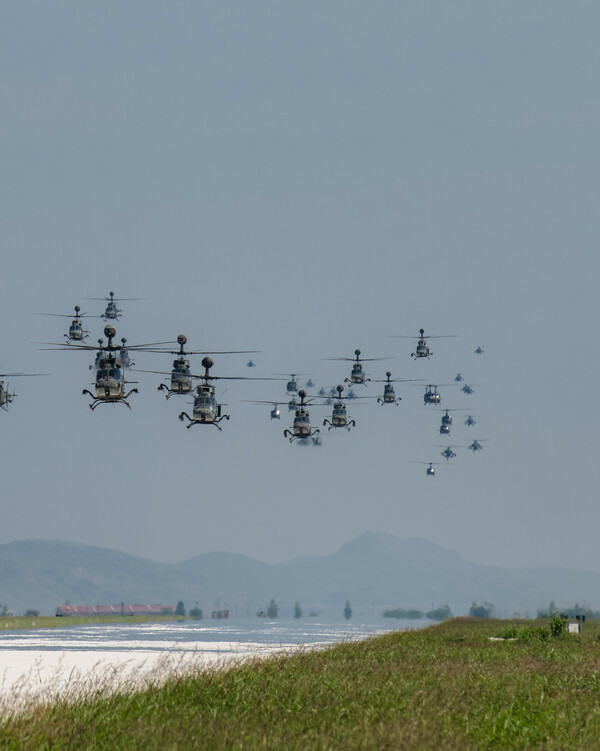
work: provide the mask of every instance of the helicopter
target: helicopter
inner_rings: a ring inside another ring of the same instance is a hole
[[[393,385],[394,382],[408,382],[413,379],[398,379],[400,378],[392,379],[391,376],[391,371],[387,370],[386,373],[386,379],[377,379],[372,382],[377,382],[384,383],[384,391],[383,396],[377,397],[377,403],[384,404],[396,404],[397,407],[401,397],[396,397]]]
[[[279,408],[279,403],[275,402],[272,402],[264,400],[241,400],[246,401],[253,403],[268,404],[272,406],[270,413],[270,418],[271,420],[275,419],[279,420],[281,415]]]
[[[0,406],[4,411],[8,411],[9,406],[17,395],[16,393],[10,393],[8,383],[5,387],[4,378],[22,377],[27,377],[49,375],[47,374],[14,373],[7,373],[5,374],[0,374]]]
[[[254,362],[255,361],[250,360],[246,363],[246,367],[251,368],[257,367],[256,366]]]
[[[467,384],[464,384],[461,389],[462,392],[468,395],[474,394],[474,390],[471,385]]]
[[[456,457],[456,453],[452,451],[453,446],[447,446],[443,452],[441,452],[441,456],[442,456],[448,461],[451,459]]]
[[[344,403],[344,397],[342,397],[342,392],[345,388],[341,385],[338,385],[336,389],[338,395],[337,397],[337,401],[334,402],[332,415],[329,421],[326,417],[323,421],[323,426],[328,425],[328,431],[332,428],[341,428],[343,427],[350,431],[351,427],[355,427],[356,423],[353,419],[348,421],[347,417],[346,406]]]
[[[466,420],[464,422],[465,425],[469,427],[470,427],[476,424],[476,420],[470,415],[468,415]]]
[[[435,476],[436,472],[434,465],[437,465],[441,463],[437,462],[418,462],[416,463],[428,465],[427,466],[426,472],[427,476]]]
[[[245,354],[256,351],[221,351],[217,352],[195,351],[186,351],[184,348],[187,341],[187,336],[183,334],[179,334],[176,340],[179,345],[179,350],[167,350],[163,349],[147,350],[156,353],[177,355],[177,358],[173,360],[172,369],[170,373],[170,386],[162,382],[156,389],[160,391],[166,391],[166,400],[175,395],[189,394],[192,390],[192,380],[194,377],[191,373],[189,359],[185,356],[197,354],[209,355],[224,354]],[[164,371],[144,370],[138,372],[144,372],[160,374],[164,374]],[[205,376],[195,376],[201,378]]]
[[[457,373],[457,374],[454,379],[456,383],[457,382],[462,382],[464,379],[461,373]]]
[[[437,385],[430,384],[426,386],[426,390],[424,394],[424,405],[432,404],[437,405],[441,403],[441,396],[437,390]]]
[[[452,417],[450,414],[450,408],[445,410],[445,414],[442,415],[440,427],[439,431],[441,435],[446,435],[450,434],[450,430],[452,425]],[[463,410],[451,410],[454,411],[465,411]]]
[[[425,336],[423,327],[419,331],[419,336],[417,339],[416,351],[411,353],[411,357],[415,360],[421,358],[428,358],[434,354],[427,345],[426,340],[432,338],[454,338],[458,335],[441,335],[435,336],[431,335]],[[392,338],[415,338],[412,336],[396,336]]]
[[[329,358],[327,359],[335,360],[348,361],[353,362],[350,377],[344,379],[344,383],[359,384],[367,385],[365,384],[372,379],[368,378],[364,372],[362,362],[382,360],[387,358],[361,358],[361,349],[354,349],[355,358],[341,357]]]
[[[92,411],[100,404],[125,404],[130,410],[131,407],[127,400],[132,393],[138,393],[137,388],[132,388],[125,394],[125,387],[127,383],[137,383],[126,381],[124,375],[125,366],[122,361],[122,352],[124,348],[124,341],[122,338],[122,346],[114,345],[113,340],[117,334],[114,326],[106,325],[103,332],[107,339],[107,345],[103,344],[103,339],[98,339],[98,346],[89,345],[84,343],[65,346],[61,344],[50,343],[51,347],[71,351],[76,350],[91,351],[97,351],[94,366],[96,370],[95,389],[95,395],[87,389],[82,390],[83,394],[92,397],[93,401],[89,405]],[[135,345],[126,349],[134,349],[138,351],[153,351],[148,349],[161,343],[151,343],[153,344]]]
[[[275,375],[288,377],[289,379],[286,386],[286,392],[289,394],[296,394],[298,391],[298,383],[297,381],[298,375],[307,375],[305,374],[294,374],[296,373],[288,374],[284,374],[280,373]],[[294,409],[291,406],[290,409]]]
[[[219,423],[224,419],[229,420],[231,416],[222,414],[222,406],[227,406],[218,403],[215,394],[215,386],[209,381],[218,380],[278,380],[270,378],[258,378],[242,376],[212,376],[209,371],[214,365],[213,358],[206,356],[200,361],[205,370],[204,375],[188,374],[191,379],[201,379],[205,382],[196,387],[193,405],[192,418],[184,411],[179,414],[179,419],[183,422],[186,417],[189,422],[187,428],[197,424],[211,424],[221,430]]]
[[[106,321],[111,320],[118,320],[123,311],[116,304],[121,301],[131,301],[145,299],[143,298],[122,298],[119,300],[115,297],[115,293],[111,290],[109,293],[109,297],[99,298],[85,298],[89,300],[99,300],[107,303],[104,313],[99,316]]]
[[[287,429],[283,431],[284,437],[289,437],[290,444],[295,440],[310,439],[316,446],[317,440],[314,436],[321,431],[317,428],[311,428],[309,412],[306,399],[307,395],[304,389],[300,389],[297,394],[300,398],[300,403],[296,410],[292,429]]]
[[[83,328],[83,324],[81,319],[84,317],[100,317],[98,316],[90,316],[86,313],[80,313],[81,309],[79,305],[74,305],[74,314],[64,314],[44,313],[41,315],[71,318],[72,320],[68,332],[64,334],[67,342],[76,341],[82,342],[89,336],[90,332]]]
[[[483,347],[478,345],[474,351],[475,354],[483,354],[485,351]]]
[[[484,447],[481,445],[481,441],[488,440],[486,439],[474,439],[473,443],[472,443],[467,447],[475,453],[476,452],[483,450]]]

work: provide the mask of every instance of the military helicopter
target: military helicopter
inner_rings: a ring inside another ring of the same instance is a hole
[[[465,425],[469,427],[470,427],[476,424],[476,420],[470,415],[468,415],[466,420],[464,422]]]
[[[427,476],[435,476],[436,472],[434,465],[437,465],[441,463],[435,462],[418,462],[416,463],[427,465],[427,467],[426,472]]]
[[[484,447],[481,445],[481,441],[488,440],[486,439],[474,439],[474,441],[467,447],[471,450],[475,453],[475,452],[483,450]]]
[[[241,376],[212,376],[209,371],[215,363],[211,357],[206,356],[200,361],[205,370],[204,375],[189,374],[190,378],[205,381],[196,387],[193,407],[192,418],[185,412],[179,413],[179,419],[183,422],[186,417],[189,422],[187,428],[197,424],[210,424],[221,430],[219,423],[224,419],[229,420],[231,416],[222,414],[222,406],[227,406],[218,403],[215,394],[215,386],[209,381],[220,380],[278,380],[271,378],[260,378]]]
[[[296,373],[288,374],[284,374],[280,373],[275,375],[288,377],[289,379],[286,386],[286,390],[288,394],[296,394],[298,391],[298,384],[297,379],[298,375],[307,375],[305,374],[294,374]]]
[[[272,406],[270,413],[270,418],[271,420],[275,419],[279,420],[281,415],[279,408],[279,403],[263,400],[240,400],[247,402],[263,404],[268,404]]]
[[[457,382],[462,382],[464,379],[461,373],[457,373],[457,374],[454,379],[456,383]]]
[[[0,374],[0,406],[4,411],[8,411],[9,406],[17,395],[16,393],[10,393],[8,384],[4,384],[4,378],[23,377],[27,377],[49,375],[47,374],[39,374],[17,373],[8,373],[4,374]]]
[[[483,354],[485,351],[482,346],[478,346],[474,351],[475,354]]]
[[[398,378],[394,379],[391,378],[391,371],[387,370],[386,373],[386,379],[376,379],[372,382],[377,382],[384,383],[384,391],[383,396],[377,397],[377,403],[384,404],[396,404],[397,407],[401,397],[396,397],[394,388],[392,384],[396,382],[409,382],[414,379],[402,379]]]
[[[419,331],[419,336],[417,340],[416,352],[411,353],[411,357],[415,360],[421,358],[429,358],[433,353],[427,345],[426,340],[433,338],[454,338],[458,335],[440,335],[436,336],[432,335],[425,336],[423,327]],[[391,338],[415,338],[412,336],[395,336]]]
[[[99,300],[107,303],[104,313],[99,316],[106,321],[111,320],[118,320],[123,311],[117,306],[117,303],[123,301],[131,301],[145,299],[143,298],[126,298],[116,299],[114,291],[109,291],[109,297],[99,298],[85,298],[89,300]]]
[[[300,398],[300,403],[296,410],[292,429],[287,429],[283,431],[284,437],[289,437],[290,444],[295,440],[310,439],[314,444],[318,443],[314,436],[321,431],[317,428],[312,428],[310,422],[309,410],[307,405],[313,399],[306,400],[307,395],[304,389],[300,389],[297,394]]]
[[[75,314],[65,314],[43,313],[42,315],[58,317],[64,317],[72,319],[68,332],[64,334],[67,342],[74,341],[82,342],[89,336],[90,332],[84,328],[83,324],[81,319],[85,317],[100,317],[98,316],[91,316],[86,313],[80,313],[81,309],[79,305],[75,305],[74,308]]]
[[[439,431],[441,435],[446,435],[450,434],[450,430],[452,425],[452,417],[450,414],[450,409],[446,409],[444,415],[442,415],[440,427]],[[460,409],[452,410],[453,411],[465,411]]]
[[[183,334],[179,334],[176,339],[180,349],[175,351],[162,349],[148,350],[157,353],[177,355],[177,358],[173,360],[172,369],[170,374],[170,386],[162,382],[156,389],[160,391],[166,391],[166,400],[175,395],[189,394],[192,389],[192,379],[195,377],[191,374],[190,363],[186,356],[198,354],[206,355],[229,354],[246,354],[256,351],[222,351],[218,352],[196,351],[186,351],[184,348],[188,338]],[[164,374],[164,371],[144,370],[138,371],[159,374]],[[205,376],[195,376],[202,378]]]
[[[348,361],[353,362],[350,377],[344,379],[344,383],[359,384],[367,385],[365,384],[372,379],[366,377],[362,363],[369,361],[376,361],[388,358],[360,358],[361,350],[356,348],[354,352],[355,356],[354,358],[343,357],[327,358],[331,360],[342,361]]]
[[[468,395],[474,394],[474,390],[471,385],[467,384],[464,384],[461,389],[462,392]]]
[[[426,390],[424,394],[424,405],[432,404],[437,405],[441,403],[441,396],[437,390],[438,386],[431,384],[426,385]],[[447,386],[449,384],[442,384],[443,386]]]
[[[65,346],[61,344],[50,343],[52,348],[72,351],[77,350],[89,352],[94,350],[96,354],[94,366],[96,370],[95,387],[95,395],[87,389],[82,390],[83,394],[92,397],[93,401],[89,405],[92,411],[100,404],[125,404],[130,410],[131,407],[127,400],[132,393],[138,393],[137,387],[125,392],[126,383],[137,383],[126,381],[124,375],[124,366],[121,358],[124,344],[122,339],[122,346],[114,345],[113,340],[117,334],[114,326],[106,325],[103,332],[107,338],[107,342],[105,346],[102,339],[98,339],[98,346],[89,345],[84,343]],[[139,351],[153,351],[148,348],[167,343],[160,342],[134,346],[127,348]]]
[[[356,423],[354,419],[348,421],[347,416],[346,407],[342,393],[344,389],[343,385],[338,385],[336,389],[337,393],[337,401],[334,402],[332,415],[329,421],[326,417],[323,421],[323,426],[329,425],[328,431],[332,428],[345,428],[350,432],[351,427],[355,427]]]
[[[442,456],[448,461],[451,459],[456,457],[456,453],[452,451],[453,446],[447,446],[443,452],[441,452],[441,456]]]

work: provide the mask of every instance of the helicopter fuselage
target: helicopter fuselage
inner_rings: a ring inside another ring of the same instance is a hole
[[[230,415],[222,415],[221,410],[221,405],[217,403],[215,395],[215,387],[209,383],[205,383],[197,386],[194,399],[192,415],[191,417],[185,412],[180,413],[179,418],[182,422],[185,416],[189,421],[188,428],[196,424],[211,424],[221,430],[219,423],[224,419],[229,420]]]
[[[352,367],[350,378],[344,379],[344,382],[355,384],[366,384],[367,380],[361,363],[355,363]]]
[[[314,434],[319,432],[319,429],[313,429],[311,425],[309,412],[305,407],[301,406],[296,410],[292,428],[284,430],[284,436],[289,437],[290,443],[297,439],[310,439]]]
[[[383,404],[398,404],[398,398],[396,397],[394,388],[391,383],[384,383],[384,392],[382,397],[378,397],[377,402]]]
[[[343,402],[334,402],[331,420],[324,419],[323,426],[329,425],[328,430],[332,428],[345,428],[350,431],[350,426],[354,427],[356,423],[353,419],[348,422],[346,406]]]
[[[416,350],[412,355],[413,359],[424,358],[422,357],[429,358],[432,353],[426,343],[424,339],[419,339],[417,343]]]
[[[103,316],[104,320],[115,320],[119,318],[120,311],[117,306],[115,302],[109,302],[106,307]]]
[[[80,320],[76,319],[72,321],[72,322],[69,328],[68,334],[65,334],[67,341],[83,341],[89,336],[89,332],[85,331],[82,324]]]
[[[4,385],[4,381],[0,381],[0,407],[6,411],[8,411],[8,406],[12,401],[15,395],[10,393],[5,389]]]

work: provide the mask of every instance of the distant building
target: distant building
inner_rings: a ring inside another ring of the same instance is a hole
[[[116,605],[62,605],[57,607],[55,615],[58,617],[77,616],[86,617],[95,616],[128,615],[153,615],[174,614],[176,609],[175,605],[152,604],[148,605],[140,604],[129,604],[121,603]]]

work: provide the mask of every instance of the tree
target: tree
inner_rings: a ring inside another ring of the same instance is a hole
[[[196,619],[202,619],[203,613],[203,611],[199,608],[197,604],[196,605],[196,606],[190,609],[189,614],[192,617]]]
[[[344,616],[346,620],[348,620],[352,618],[352,609],[349,600],[346,600],[346,602],[344,610]]]
[[[490,618],[494,617],[495,611],[495,606],[491,603],[486,601],[483,605],[479,605],[473,600],[469,613],[470,617],[483,618]]]
[[[183,601],[179,601],[176,607],[175,614],[179,616],[185,616],[186,613],[184,603]]]
[[[267,616],[270,618],[277,618],[278,616],[278,608],[274,598],[272,598],[269,604],[267,611]]]
[[[297,600],[295,603],[294,612],[294,617],[296,618],[300,618],[303,616],[303,612],[301,608],[300,604]]]
[[[442,606],[429,611],[425,614],[428,619],[438,621],[442,621],[452,617],[452,613],[450,608],[448,604],[444,605],[446,606]]]
[[[34,616],[36,617],[40,615],[40,611],[35,609],[27,609],[24,615],[29,617]]]

